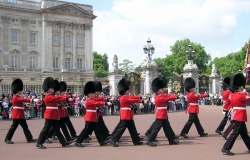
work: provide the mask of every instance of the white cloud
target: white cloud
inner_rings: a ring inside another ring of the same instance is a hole
[[[250,1],[244,0],[161,0],[114,0],[113,3],[112,9],[108,11],[96,11],[94,14],[98,16],[94,21],[94,50],[101,54],[107,53],[109,57],[109,62],[111,65],[114,54],[117,54],[119,63],[124,59],[128,59],[139,65],[144,60],[146,56],[143,52],[143,47],[146,43],[147,39],[150,38],[155,48],[155,53],[154,58],[159,57],[165,57],[165,55],[170,53],[170,46],[174,44],[176,40],[180,40],[188,37],[191,41],[199,43],[204,46],[207,52],[211,54],[213,58],[219,54],[224,55],[234,51],[232,50],[240,47],[231,48],[229,47],[225,49],[219,47],[216,45],[226,45],[232,35],[235,31],[237,24],[237,17],[240,12],[248,12],[250,9]]]

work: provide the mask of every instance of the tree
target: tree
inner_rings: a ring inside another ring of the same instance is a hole
[[[193,49],[195,52],[195,56],[193,60],[194,62],[198,67],[202,74],[203,73],[204,73],[208,64],[208,63],[211,59],[211,58],[210,54],[206,53],[203,46],[199,45],[201,44],[191,42],[189,39],[185,39],[183,40],[177,40],[174,45],[170,47],[172,54],[168,55],[167,54],[165,58],[159,58],[155,59],[155,61],[159,68],[159,74],[166,77],[170,79],[172,78],[172,73],[175,72],[179,74],[182,72],[185,65],[186,63],[187,65],[188,60],[186,56],[186,52],[188,49],[188,45],[192,44]]]
[[[215,58],[208,66],[206,72],[208,74],[212,73],[211,72],[212,64],[215,64],[216,68],[217,68],[218,74],[225,78],[225,77],[233,75],[231,74],[234,73],[238,73],[239,70],[244,71],[244,66],[245,58],[247,50],[248,44],[246,43],[241,49],[240,51],[231,53],[224,57],[219,58]]]
[[[98,52],[93,52],[93,67],[94,73],[96,77],[106,77],[108,74],[108,70],[105,70],[105,65],[108,65],[107,58],[106,60],[107,56],[96,53]]]
[[[103,55],[104,61],[104,67],[105,71],[109,71],[109,66],[108,59],[108,55],[106,53]]]
[[[126,73],[127,73],[134,70],[135,67],[134,66],[133,62],[127,59],[124,59],[121,64],[120,62],[119,65],[120,69],[124,70],[122,71]]]

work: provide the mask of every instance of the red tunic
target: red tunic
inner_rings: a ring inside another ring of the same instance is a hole
[[[225,90],[225,92],[224,90],[222,94],[223,104],[223,110],[228,111],[229,111],[231,107],[229,103],[226,103],[226,102],[228,98],[231,93],[229,90]]]
[[[68,110],[68,103],[64,103],[62,102],[64,105],[63,110],[64,108],[64,115],[65,113],[64,117],[69,117]],[[67,94],[63,95],[64,97],[69,98],[70,98],[70,95],[65,95]]]
[[[232,93],[229,97],[227,101],[228,104],[229,102],[233,110],[233,112],[232,119],[238,121],[243,122],[247,122],[247,117],[246,106],[246,102],[250,102],[250,97],[248,97],[246,92],[234,92],[236,93]]]
[[[102,106],[106,103],[102,101],[95,101],[95,100],[91,98],[87,98],[86,101],[86,113],[84,117],[85,122],[86,121],[93,122],[97,122],[98,120],[97,112],[96,107],[98,106]]]
[[[106,98],[102,98],[98,96],[96,96],[92,98],[96,101],[106,101],[107,99]],[[103,116],[103,111],[98,111],[100,112],[97,112],[98,117]]]
[[[142,99],[141,101],[140,97],[136,96],[132,96],[124,95],[125,96],[121,96],[120,99],[120,114],[121,120],[132,120],[133,118],[134,112],[135,111],[131,110],[132,105],[130,104],[135,103],[141,103]]]
[[[162,94],[160,95],[155,95],[155,103],[156,115],[156,119],[168,119],[167,109],[166,102],[169,101],[176,100],[176,96],[174,95],[166,94]]]
[[[189,92],[187,95],[188,105],[187,112],[190,113],[197,113],[198,115],[199,111],[199,108],[198,101],[200,98],[204,98],[208,96],[207,94],[200,94],[198,95],[194,92]]]
[[[44,101],[46,108],[44,115],[45,120],[46,119],[59,120],[60,118],[59,112],[58,109],[58,104],[59,100],[61,102],[66,102],[66,97],[62,96],[55,96],[51,94],[46,94],[44,100]]]
[[[24,103],[30,103],[30,99],[28,98],[23,98],[17,95],[14,95],[12,99],[12,104],[13,108],[12,113],[12,119],[25,119],[24,110]]]

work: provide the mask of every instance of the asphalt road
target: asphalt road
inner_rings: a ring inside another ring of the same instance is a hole
[[[223,118],[222,110],[222,106],[201,106],[200,111],[199,118],[203,127],[208,134],[208,137],[199,137],[196,129],[194,125],[191,128],[188,139],[179,138],[180,143],[177,145],[169,145],[167,139],[164,135],[163,130],[160,131],[157,137],[158,140],[157,147],[150,147],[145,144],[146,140],[145,133],[146,131],[155,119],[155,114],[148,114],[134,115],[135,122],[138,132],[140,132],[140,136],[144,138],[144,144],[140,146],[134,146],[130,137],[128,130],[126,130],[121,139],[123,142],[119,143],[119,147],[105,146],[100,146],[96,139],[95,135],[92,135],[92,140],[82,148],[75,147],[73,143],[67,147],[61,147],[60,143],[54,139],[52,144],[44,144],[48,149],[37,149],[34,143],[27,143],[24,135],[21,126],[18,127],[14,135],[12,140],[15,144],[5,144],[4,141],[5,136],[12,122],[9,120],[0,120],[0,160],[81,160],[144,160],[194,160],[225,160],[229,159],[246,160],[250,160],[250,155],[245,145],[240,136],[237,139],[231,151],[235,153],[234,157],[221,154],[221,149],[225,141],[221,136],[215,133],[215,129]],[[188,115],[183,112],[171,112],[169,115],[169,120],[173,129],[176,134],[180,134],[181,130],[188,119]],[[33,119],[27,121],[34,138],[37,138],[44,124],[44,119]],[[104,116],[104,120],[111,133],[119,120],[119,116]],[[85,123],[84,122],[83,117],[71,117],[71,120],[77,132],[78,135],[84,127]],[[250,129],[250,122],[247,122],[248,132]],[[248,116],[250,114],[250,107],[247,107]]]

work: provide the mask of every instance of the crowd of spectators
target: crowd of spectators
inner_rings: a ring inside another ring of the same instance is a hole
[[[43,95],[32,93],[30,94],[26,92],[22,95],[26,98],[32,98],[34,101],[34,103],[31,107],[29,103],[24,104],[25,108],[25,113],[26,119],[37,118],[43,118],[43,114],[46,108],[43,103]],[[142,101],[142,103],[134,104],[133,108],[136,115],[137,114],[145,114],[154,113],[155,104],[154,101],[154,95],[149,94],[143,95],[140,94]],[[82,95],[76,94],[72,94],[74,101],[68,104],[68,111],[70,116],[80,117],[85,115],[85,103],[86,97]],[[11,104],[12,95],[10,94],[7,95],[3,94],[0,97],[0,119],[11,119],[12,102]],[[103,109],[104,115],[119,115],[120,106],[119,99],[119,95],[109,96],[103,94],[100,95],[108,99],[113,104],[110,106],[104,106]],[[167,103],[168,112],[184,111],[187,107],[188,102],[186,96],[182,96],[183,98],[172,101]],[[210,97],[204,98],[199,101],[199,105],[222,105],[221,96],[217,95],[210,95]]]

